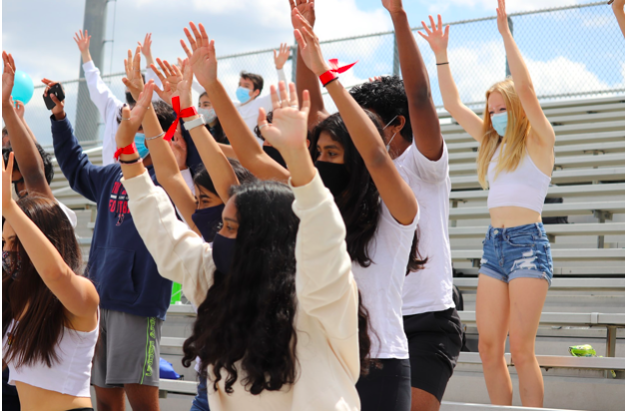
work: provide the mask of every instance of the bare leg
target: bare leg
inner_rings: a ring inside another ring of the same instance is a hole
[[[440,403],[436,397],[430,393],[426,391],[419,389],[413,387],[411,390],[412,394],[411,411],[439,411],[440,407]]]
[[[543,407],[544,387],[542,374],[535,355],[535,341],[541,314],[548,290],[548,283],[544,279],[530,278],[519,278],[511,280],[509,285],[510,295],[510,347],[513,361],[519,377],[520,397],[524,407]]]
[[[124,387],[133,411],[159,411],[159,387],[136,384],[125,384]]]
[[[96,396],[97,411],[125,411],[125,402],[124,389],[120,387],[121,388],[105,388],[94,385]]]
[[[509,372],[504,358],[505,344],[508,331],[509,307],[508,284],[480,273],[478,283],[476,302],[476,320],[479,336],[479,351],[482,361],[485,380],[491,403],[497,405],[512,405],[512,384]]]

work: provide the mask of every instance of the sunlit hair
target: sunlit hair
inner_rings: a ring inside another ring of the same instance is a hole
[[[477,159],[478,179],[482,187],[486,189],[488,185],[486,178],[490,162],[500,142],[504,142],[495,171],[495,177],[502,171],[514,171],[526,154],[526,141],[531,129],[530,123],[523,108],[511,77],[492,86],[486,93],[486,106],[484,111],[483,132],[484,136],[480,145]],[[508,125],[504,136],[502,140],[493,127],[488,106],[488,99],[493,92],[499,92],[505,101],[508,118]]]

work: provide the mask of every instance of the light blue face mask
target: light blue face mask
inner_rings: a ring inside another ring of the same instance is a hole
[[[507,126],[508,120],[508,112],[505,112],[501,113],[495,114],[491,116],[491,122],[493,127],[498,134],[499,135],[503,137],[505,134]]]
[[[238,87],[236,91],[236,96],[238,101],[243,104],[247,103],[250,99],[251,98],[249,89],[242,87]]]
[[[149,153],[149,151],[145,144],[145,134],[141,133],[136,133],[135,136],[135,144],[137,148],[138,153],[143,160]]]

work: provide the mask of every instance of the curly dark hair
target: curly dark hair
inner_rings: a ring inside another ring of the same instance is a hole
[[[351,259],[366,268],[372,263],[368,251],[368,245],[372,240],[377,229],[380,213],[380,197],[377,189],[361,156],[357,150],[339,113],[335,113],[324,120],[313,129],[310,147],[312,157],[314,161],[320,156],[317,147],[317,143],[322,132],[328,133],[333,140],[341,144],[344,149],[344,163],[350,175],[350,180],[344,193],[335,199],[345,223],[347,231],[346,239],[347,247]],[[365,110],[379,130],[382,139],[382,132],[377,117],[372,113]]]
[[[234,384],[238,378],[238,369],[244,371],[246,376],[242,382],[252,394],[257,395],[264,390],[275,391],[295,381],[297,360],[295,353],[297,338],[294,322],[297,305],[295,282],[296,263],[295,258],[295,246],[299,220],[292,210],[294,195],[287,185],[271,181],[258,181],[232,188],[239,221],[233,265],[227,276],[216,272],[214,285],[209,289],[205,300],[198,308],[198,314],[191,337],[186,340],[183,346],[183,365],[187,368],[198,355],[202,365],[202,375],[206,376],[206,365],[213,365],[215,390],[225,370],[225,391],[232,394]],[[234,365],[241,360],[240,367]]]
[[[360,106],[373,111],[379,115],[385,125],[392,121],[391,125],[396,125],[400,122],[399,118],[392,119],[396,116],[400,116],[404,117],[406,122],[400,133],[406,141],[412,142],[413,136],[410,119],[408,101],[404,86],[403,80],[396,76],[385,76],[378,80],[371,82],[366,82],[351,89],[350,93]]]
[[[35,145],[42,159],[44,167],[44,175],[49,186],[54,178],[54,168],[52,164],[52,157],[40,144],[35,142]],[[8,162],[9,154],[13,151],[12,147],[7,147],[2,149],[2,153],[6,165]],[[14,158],[14,170],[19,171],[19,167],[17,162]]]

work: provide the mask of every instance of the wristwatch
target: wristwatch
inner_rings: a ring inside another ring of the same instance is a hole
[[[206,123],[202,115],[198,115],[200,116],[198,118],[187,122],[185,120],[184,125],[186,130],[189,131],[197,127],[205,125]]]

